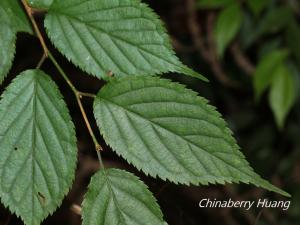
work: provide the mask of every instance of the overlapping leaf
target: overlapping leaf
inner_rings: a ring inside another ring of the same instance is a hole
[[[261,60],[258,65],[254,75],[254,80],[253,80],[255,95],[256,100],[258,100],[266,89],[269,87],[274,76],[274,73],[278,66],[282,64],[285,59],[288,55],[288,52],[285,50],[279,49],[281,50],[275,50],[265,55]]]
[[[45,25],[49,36],[55,46],[70,60],[85,71],[99,78],[108,78],[107,74],[110,70],[115,76],[142,75],[152,75],[170,71],[182,73],[205,79],[200,75],[182,64],[175,55],[169,42],[168,36],[159,18],[147,5],[142,3],[138,0],[91,0],[87,1],[75,0],[65,0],[63,1],[54,1],[51,6],[45,21]]]
[[[55,84],[51,81],[49,77],[39,70],[29,70],[19,75],[9,86],[2,96],[0,103],[0,190],[1,202],[13,212],[20,216],[26,225],[39,225],[44,218],[55,210],[57,206],[61,204],[63,198],[71,186],[74,176],[76,160],[76,142],[75,138],[74,127],[72,123],[65,104]]]
[[[18,0],[1,0],[0,3],[0,85],[9,71],[11,67],[14,56],[15,50],[16,32],[25,32],[32,33],[32,31],[29,23],[24,12],[23,11]]]
[[[145,184],[140,181],[137,177],[130,173],[116,169],[109,169],[107,170],[102,170],[93,176],[83,203],[83,225],[162,225],[166,225],[159,207],[151,193],[147,188]]]
[[[158,176],[163,179],[168,179],[176,183],[191,184],[200,184],[234,182],[251,183],[282,194],[288,195],[259,177],[248,164],[223,120],[214,108],[208,104],[204,98],[199,97],[193,91],[186,89],[181,85],[166,80],[153,77],[129,77],[112,81],[100,90],[94,103],[94,113],[101,131],[107,143],[119,154],[139,169],[152,176]]]

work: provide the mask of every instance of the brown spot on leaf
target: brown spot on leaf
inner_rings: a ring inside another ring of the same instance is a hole
[[[40,202],[43,207],[46,203],[46,197],[40,192],[38,192],[37,195]]]

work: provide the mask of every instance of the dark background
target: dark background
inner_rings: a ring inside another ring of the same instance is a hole
[[[241,224],[296,225],[300,223],[300,113],[299,98],[288,116],[285,126],[280,132],[277,128],[265,95],[259,103],[254,102],[251,70],[255,69],[258,60],[256,56],[261,44],[282,36],[280,32],[259,39],[253,48],[244,49],[238,45],[240,36],[232,42],[222,61],[214,54],[214,44],[211,38],[211,31],[220,9],[196,9],[193,0],[153,0],[147,2],[162,18],[170,34],[173,45],[180,59],[186,64],[208,77],[211,83],[205,83],[195,79],[176,74],[168,74],[163,76],[183,83],[203,96],[209,99],[211,104],[215,105],[222,114],[233,131],[243,152],[252,166],[263,177],[292,194],[290,210],[286,211],[279,209],[266,209],[262,210],[254,208],[249,211],[242,209],[199,209],[198,204],[202,198],[210,198],[240,200],[257,200],[261,198],[268,198],[272,200],[287,200],[280,196],[255,187],[242,184],[228,185],[215,185],[195,187],[182,186],[147,177],[137,171],[114,153],[106,146],[97,129],[92,113],[92,100],[84,97],[84,104],[88,112],[88,116],[92,123],[93,128],[104,147],[103,155],[105,166],[112,167],[124,168],[137,174],[145,181],[158,200],[167,221],[170,225],[188,225],[223,224],[234,225]],[[78,165],[76,179],[71,191],[65,199],[63,204],[53,215],[48,217],[43,224],[77,225],[81,223],[81,219],[71,207],[75,204],[80,205],[91,176],[99,168],[92,141],[85,126],[73,94],[48,59],[42,67],[57,83],[69,107],[76,129],[78,141]],[[18,34],[17,52],[13,68],[1,88],[7,86],[12,78],[23,70],[35,67],[42,55],[42,50],[36,38],[25,34]],[[52,47],[53,52],[72,81],[79,90],[96,93],[104,83],[96,78],[87,75],[72,65],[65,59]],[[1,206],[0,215],[0,224],[13,225],[23,223]],[[285,1],[273,1],[276,8],[289,2]],[[43,14],[37,14],[36,17],[42,29]],[[239,60],[246,60],[249,67],[239,65]],[[299,9],[295,8],[294,16],[299,20]],[[201,41],[206,46],[201,46]]]

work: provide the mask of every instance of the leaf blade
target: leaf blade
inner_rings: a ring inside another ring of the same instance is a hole
[[[295,101],[296,93],[293,76],[292,75],[288,67],[284,64],[280,64],[274,72],[274,76],[271,85],[271,87],[269,95],[269,103],[270,105],[276,121],[276,123],[279,129],[283,128],[286,117],[291,109]]]
[[[132,174],[118,169],[105,169],[105,171],[101,170],[93,176],[83,203],[83,225],[111,225],[115,224],[124,225],[142,224],[155,225],[167,225],[163,220],[163,216],[155,199],[145,184]]]
[[[71,0],[65,1],[55,1],[51,7],[45,21],[45,25],[48,35],[56,47],[71,61],[85,71],[99,78],[107,79],[107,73],[111,70],[115,76],[140,75],[149,75],[158,74],[166,72],[178,72],[195,77],[206,80],[204,77],[183,65],[175,55],[170,44],[166,31],[158,17],[147,5],[135,0],[116,1],[116,0],[109,1],[93,0],[86,2]]]
[[[269,4],[270,0],[250,0],[252,1],[247,1],[247,3],[249,7],[256,17],[257,16],[258,16],[267,5]]]
[[[279,32],[281,30],[285,29],[292,20],[293,16],[293,14],[290,8],[285,6],[281,7],[279,7],[272,9],[269,10],[266,14],[261,20],[257,27],[257,36],[267,35],[266,34]]]
[[[20,2],[16,0],[2,0],[0,3],[0,85],[8,73],[12,65],[12,62],[14,58],[15,51],[16,33],[19,32],[26,32],[31,34],[33,33],[30,25],[25,14],[20,5]]]
[[[288,55],[288,52],[285,50],[279,49],[281,50],[275,50],[271,52],[264,56],[264,58],[260,61],[254,74],[254,78],[253,82],[255,94],[255,99],[258,100],[264,92],[269,86],[273,78],[274,72],[274,71],[278,65],[282,63]]]
[[[19,75],[3,94],[0,103],[0,144],[1,148],[0,169],[0,192],[1,202],[17,215],[20,216],[26,225],[39,225],[42,220],[56,209],[69,189],[74,178],[74,174],[76,163],[76,145],[74,127],[72,123],[65,104],[57,87],[43,71],[35,70],[28,70]]]
[[[29,2],[30,6],[34,8],[45,9],[49,9],[53,1],[54,0],[30,0]]]
[[[9,26],[5,25],[2,25],[0,31],[0,84],[1,84],[8,73],[12,65],[13,60],[15,52],[15,48],[16,36]]]
[[[300,45],[298,40],[300,39],[300,28],[296,21],[292,21],[288,26],[285,36],[286,36],[286,40],[287,44],[298,64],[300,64]]]
[[[33,33],[29,22],[25,13],[22,9],[21,4],[18,0],[2,0],[0,3],[0,20],[2,24],[10,25],[16,32],[26,32],[31,34]]]
[[[217,50],[217,54],[221,57],[223,57],[224,53],[225,50],[230,43],[234,38],[238,32],[240,28],[242,21],[242,13],[239,4],[231,4],[222,11],[219,16],[216,22],[216,24],[214,32],[214,36],[216,43]]]
[[[186,89],[181,85],[166,80],[153,77],[131,77],[113,81],[100,90],[94,103],[94,113],[101,133],[106,141],[116,152],[143,172],[154,177],[158,176],[164,180],[168,179],[174,183],[191,184],[200,184],[234,182],[252,183],[283,194],[287,194],[272,186],[255,174],[241,152],[225,123],[215,109],[207,104],[207,100],[198,96],[195,92]]]

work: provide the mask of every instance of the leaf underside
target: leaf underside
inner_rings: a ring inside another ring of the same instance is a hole
[[[16,36],[17,32],[22,32],[33,33],[30,25],[25,14],[22,9],[18,0],[1,0],[0,3],[0,85],[8,73],[11,67],[15,52],[15,48]]]
[[[50,8],[45,20],[45,25],[48,35],[53,43],[61,53],[65,55],[68,59],[85,71],[99,78],[108,79],[108,73],[111,72],[117,77],[135,75],[147,75],[160,74],[166,72],[177,72],[207,80],[204,77],[185,66],[179,61],[171,47],[166,31],[157,15],[146,5],[137,0],[91,0],[87,1],[75,0],[65,0],[63,1],[54,1]]]
[[[101,132],[106,142],[119,154],[136,167],[147,174],[169,180],[176,183],[190,184],[229,183],[236,182],[250,183],[285,195],[289,195],[265,181],[254,172],[242,154],[225,122],[215,108],[207,104],[207,100],[199,96],[194,92],[177,83],[173,83],[168,80],[151,77],[127,77],[129,78],[115,79],[100,90],[94,103],[94,113]]]
[[[72,183],[74,176],[76,161],[76,155],[77,151],[74,127],[65,104],[54,82],[52,82],[48,76],[41,71],[37,70],[29,70],[22,73],[11,83],[3,94],[0,103],[0,190],[1,202],[13,212],[17,215],[20,216],[26,225],[37,225],[60,205],[65,195],[68,191]]]
[[[116,169],[106,169],[100,171],[93,176],[83,203],[83,225],[168,225],[163,220],[163,216],[157,203],[151,192],[148,190],[147,186],[134,175],[125,171]]]

